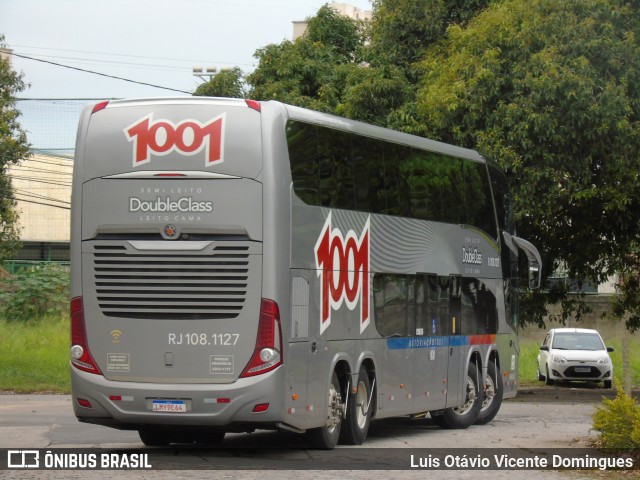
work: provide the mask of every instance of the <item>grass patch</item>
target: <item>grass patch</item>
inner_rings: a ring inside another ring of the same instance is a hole
[[[49,391],[59,393],[70,393],[69,352],[69,320],[68,315],[58,317],[51,316],[34,322],[7,322],[0,319],[0,350],[2,357],[0,364],[0,390],[24,393]],[[539,342],[531,340],[523,341],[520,344],[519,380],[522,386],[542,385],[537,376],[537,357],[539,350]],[[630,363],[633,385],[640,385],[640,338],[633,338],[629,341]],[[614,347],[614,351],[611,355],[614,366],[614,378],[621,385],[623,381],[622,352],[621,341],[609,341],[606,345]]]
[[[19,393],[42,392],[70,393],[69,354],[69,320],[67,315],[59,317],[48,317],[32,322],[8,322],[0,319],[0,350],[2,357],[0,364],[0,389]]]
[[[543,384],[538,381],[537,370],[537,356],[539,352],[540,341],[520,341],[519,381],[522,386]],[[640,385],[640,339],[636,338],[629,339],[629,348],[631,379],[633,385]],[[606,345],[614,348],[614,352],[610,353],[611,358],[614,366],[614,381],[622,385],[624,376],[622,358],[622,349],[620,340],[606,341]]]

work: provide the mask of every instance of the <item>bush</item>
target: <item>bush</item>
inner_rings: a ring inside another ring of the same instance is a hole
[[[593,426],[595,430],[599,432],[599,436],[598,443],[600,447],[614,449],[636,449],[640,447],[640,407],[635,400],[624,392],[622,388],[618,388],[618,392],[615,399],[603,399],[603,405],[598,407],[593,417]]]
[[[47,263],[25,269],[13,276],[3,280],[0,293],[0,314],[8,321],[27,321],[38,320],[47,314],[62,315],[68,313],[69,303],[69,273],[67,269],[54,263]]]

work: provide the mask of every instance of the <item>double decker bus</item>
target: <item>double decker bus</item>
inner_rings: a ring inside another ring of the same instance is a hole
[[[197,97],[110,101],[86,108],[80,119],[73,178],[71,264],[71,362],[73,409],[79,421],[137,431],[145,445],[222,442],[225,433],[277,428],[305,434],[311,448],[364,443],[371,420],[427,413],[442,427],[461,428],[489,422],[497,413],[504,398],[515,396],[518,384],[518,252],[523,250],[538,284],[540,256],[534,246],[515,235],[504,173],[477,152],[358,122],[275,102]]]

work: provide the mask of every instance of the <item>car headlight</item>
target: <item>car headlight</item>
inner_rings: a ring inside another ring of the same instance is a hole
[[[600,358],[597,363],[600,364],[606,365],[611,363],[611,361],[609,356],[605,356],[605,357]]]
[[[567,363],[567,361],[563,356],[555,354],[556,355],[552,355],[551,360],[552,358],[552,362],[562,364]]]

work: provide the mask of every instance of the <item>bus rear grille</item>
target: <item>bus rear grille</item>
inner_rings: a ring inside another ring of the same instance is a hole
[[[112,317],[166,319],[217,319],[238,317],[246,298],[249,273],[249,248],[243,245],[233,246],[211,246],[203,251],[194,252],[190,251],[151,252],[134,250],[120,245],[102,245],[95,245],[93,256],[93,274],[98,304],[103,314]]]

